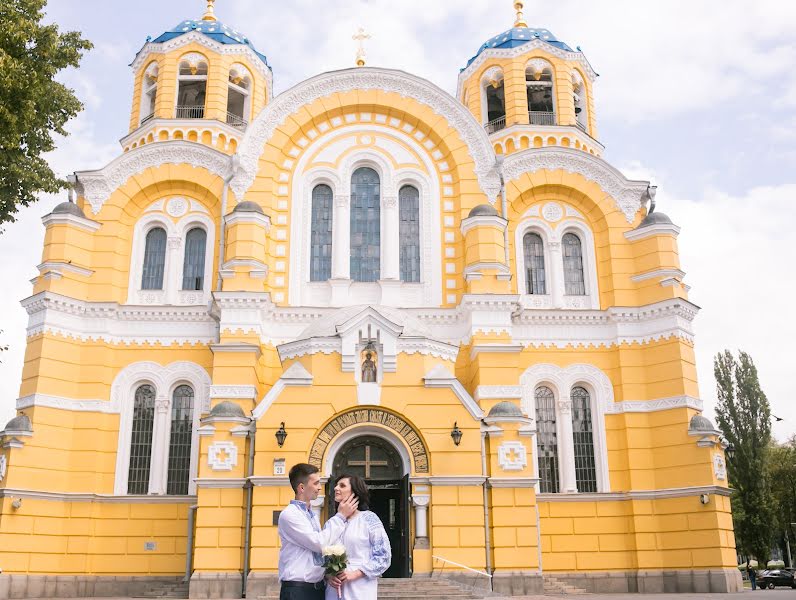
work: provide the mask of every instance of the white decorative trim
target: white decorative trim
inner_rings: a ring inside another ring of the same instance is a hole
[[[424,385],[428,388],[449,388],[456,396],[469,413],[474,419],[479,420],[484,417],[484,413],[475,401],[466,390],[458,379],[443,365],[440,364],[436,366],[424,376]]]
[[[301,363],[296,362],[287,369],[266,394],[261,401],[255,408],[252,413],[252,418],[257,421],[264,415],[279,396],[286,386],[296,386],[303,387],[312,385],[313,377]]]
[[[460,225],[460,229],[463,236],[467,234],[472,229],[476,227],[494,227],[504,231],[508,224],[507,220],[497,215],[477,215],[468,217],[462,220]]]
[[[322,476],[332,477],[334,459],[346,442],[362,435],[375,436],[387,441],[399,454],[402,464],[402,475],[410,474],[412,470],[412,462],[409,451],[399,435],[396,435],[394,431],[385,427],[363,424],[345,429],[329,442],[324,454]]]
[[[101,223],[69,213],[50,213],[42,217],[42,222],[46,228],[52,225],[64,225],[76,227],[92,233],[98,230],[102,225]]]
[[[488,485],[493,488],[530,488],[535,487],[539,480],[533,477],[488,477]]]
[[[714,494],[720,496],[732,496],[732,489],[721,486],[693,486],[695,487],[668,488],[649,490],[636,490],[624,492],[592,493],[576,493],[572,494],[554,493],[537,493],[537,502],[589,502],[667,499],[689,497],[698,497],[703,494]]]
[[[247,479],[243,478],[196,478],[196,488],[213,489],[241,489],[245,486]]]
[[[213,353],[251,353],[255,354],[258,360],[262,354],[262,351],[259,345],[247,343],[223,343],[221,344],[213,344],[209,347]]]
[[[6,455],[0,455],[0,483],[4,480],[7,472],[8,462]]]
[[[501,444],[498,449],[498,463],[503,471],[523,471],[527,466],[527,451],[525,446],[522,442],[516,441],[506,441]]]
[[[474,398],[479,404],[481,400],[490,399],[499,399],[503,400],[518,399],[522,398],[522,386],[518,385],[480,385],[476,387]]]
[[[47,271],[60,273],[65,272],[70,272],[85,277],[90,277],[94,272],[93,270],[77,266],[70,263],[51,260],[53,261],[46,261],[36,266],[40,273]]]
[[[231,398],[238,399],[256,399],[256,387],[252,385],[211,385],[209,395],[210,399],[227,399]]]
[[[242,131],[231,126],[222,121],[207,118],[201,119],[191,119],[151,118],[130,133],[119,140],[123,149],[127,152],[133,149],[132,144],[137,142],[139,147],[155,143],[162,143],[166,141],[180,141],[173,137],[178,132],[183,135],[183,140],[186,140],[191,132],[195,132],[200,140],[205,133],[210,133],[213,144],[217,142],[220,133],[227,137],[227,148],[230,141],[239,142],[243,135]],[[146,142],[146,138],[150,135],[157,139],[161,131],[169,136],[169,140],[161,140]]]
[[[713,455],[713,469],[714,475],[716,479],[721,481],[726,480],[727,476],[727,470],[725,460],[723,455],[717,453]]]
[[[236,443],[229,441],[216,441],[209,446],[208,451],[208,464],[213,471],[231,471],[238,465],[238,449]]]
[[[144,145],[124,153],[99,170],[77,172],[76,191],[90,203],[94,214],[98,213],[110,196],[132,176],[149,168],[158,167],[164,164],[187,164],[194,168],[203,169],[222,178],[228,174],[231,168],[231,157],[221,152],[197,143],[182,141],[170,141]]]
[[[254,181],[263,147],[277,129],[288,117],[315,100],[326,96],[353,91],[374,89],[412,99],[431,108],[448,121],[449,125],[456,130],[466,145],[475,165],[475,171],[482,189],[490,201],[494,202],[500,190],[500,179],[495,169],[495,155],[485,131],[461,103],[426,80],[398,71],[362,67],[318,75],[303,82],[278,96],[266,106],[248,128],[239,148],[242,168],[231,182],[231,188],[237,197],[241,198]]]
[[[224,216],[224,222],[228,227],[240,223],[253,223],[262,226],[264,229],[266,234],[270,231],[271,225],[271,220],[269,216],[258,212],[246,211],[234,211]]]
[[[428,478],[430,485],[435,486],[481,486],[487,481],[487,477],[483,476],[473,476],[462,475],[458,476],[432,476]]]
[[[505,344],[496,344],[476,344],[471,347],[470,355],[470,359],[473,360],[481,353],[518,353],[522,351],[523,347],[521,344],[515,344],[511,343]]]
[[[108,414],[119,414],[119,407],[113,401],[103,400],[85,400],[37,393],[18,398],[16,401],[16,409],[18,411],[33,407],[43,407],[76,412],[94,412]]]
[[[286,487],[290,488],[290,482],[287,476],[253,476],[248,478],[254,487]]]
[[[65,502],[91,502],[115,504],[183,504],[190,505],[195,503],[198,498],[194,495],[168,496],[134,495],[117,495],[86,493],[49,492],[16,488],[0,488],[0,498],[9,497],[38,500]]]
[[[585,178],[599,185],[602,190],[613,199],[616,206],[624,215],[628,223],[632,223],[638,211],[646,204],[649,182],[628,180],[616,169],[602,159],[579,150],[568,148],[550,148],[527,149],[507,156],[502,167],[504,179],[507,184],[527,173],[534,173],[540,170],[561,170],[581,175]],[[594,199],[598,202],[602,199]]]
[[[667,268],[660,268],[652,270],[646,272],[634,275],[630,277],[631,281],[638,282],[658,277],[671,277],[681,280],[686,276],[685,272],[679,269]]]
[[[625,238],[631,241],[636,241],[650,237],[660,235],[671,235],[675,237],[679,235],[681,228],[673,224],[658,223],[642,227],[638,227],[624,233]]]
[[[700,399],[689,396],[678,396],[651,400],[629,401],[615,402],[608,405],[604,414],[645,413],[685,408],[697,410],[701,412],[703,409],[703,403]]]

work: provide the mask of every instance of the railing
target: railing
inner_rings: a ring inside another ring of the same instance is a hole
[[[432,577],[437,573],[439,573],[441,577],[446,565],[450,565],[466,571],[472,575],[473,579],[472,583],[462,579],[461,583],[469,585],[475,590],[478,584],[478,583],[482,581],[486,583],[486,589],[491,590],[492,588],[491,581],[493,576],[488,573],[471,568],[456,562],[448,560],[442,557],[432,555],[435,567],[432,567]],[[437,562],[442,562],[442,568],[438,570],[435,568]]]
[[[551,111],[529,111],[529,121],[531,125],[556,125],[555,113]]]
[[[141,125],[142,125],[154,118],[154,112],[151,113],[141,119],[140,124]]]
[[[205,106],[176,106],[176,118],[191,119],[199,119],[204,118]]]
[[[583,131],[583,132],[588,134],[588,130],[586,126],[579,121],[576,121],[576,126]]]
[[[226,123],[238,129],[244,130],[247,125],[247,121],[238,115],[227,111],[226,118]]]
[[[489,135],[503,129],[506,127],[506,119],[505,115],[492,120],[488,122],[485,126],[486,131]]]

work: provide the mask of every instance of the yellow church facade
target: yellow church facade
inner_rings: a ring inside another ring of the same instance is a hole
[[[0,597],[135,595],[152,583],[189,579],[190,598],[261,596],[277,590],[278,513],[292,497],[286,470],[299,461],[317,465],[325,482],[346,471],[366,476],[393,548],[389,577],[482,579],[495,591],[512,596],[539,592],[550,578],[592,591],[740,591],[722,437],[700,413],[692,323],[699,309],[689,301],[677,250],[678,227],[655,207],[655,187],[628,179],[600,157],[593,86],[596,75],[584,55],[518,16],[514,27],[486,42],[460,73],[456,98],[411,73],[366,66],[320,74],[274,97],[271,68],[249,39],[215,19],[211,2],[203,19],[187,20],[143,46],[132,64],[135,80],[130,125],[119,156],[102,169],[73,174],[74,196],[44,217],[45,242],[31,296],[22,301],[29,315],[26,358],[15,417],[0,435]],[[329,484],[314,506],[322,520],[333,510]]]

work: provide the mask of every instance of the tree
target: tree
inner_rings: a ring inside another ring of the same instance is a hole
[[[762,566],[768,561],[774,529],[774,514],[767,462],[771,434],[770,411],[769,403],[759,384],[757,372],[751,357],[741,350],[737,361],[730,351],[726,350],[714,357],[714,371],[717,384],[718,403],[716,410],[718,425],[727,440],[735,448],[734,456],[728,463],[729,479],[736,491],[732,498],[733,518],[738,548],[745,554],[754,556]]]
[[[787,550],[789,546],[791,555],[794,549],[794,532],[791,527],[791,523],[796,523],[796,436],[792,436],[785,444],[772,444],[769,454],[769,468],[776,521],[776,537],[782,541],[788,556]]]
[[[27,206],[36,200],[39,193],[55,193],[68,185],[66,180],[55,175],[42,155],[56,148],[51,134],[68,135],[63,126],[83,108],[72,90],[54,80],[57,73],[67,67],[77,67],[84,52],[93,46],[75,30],[60,34],[57,25],[42,25],[46,0],[1,0],[0,6],[0,127],[0,224],[16,220],[14,216],[20,206]]]

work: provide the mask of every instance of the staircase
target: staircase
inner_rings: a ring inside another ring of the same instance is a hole
[[[135,597],[142,598],[162,598],[185,599],[189,598],[189,583],[180,581],[173,581],[171,582],[161,582],[152,584],[141,594]]]
[[[543,575],[544,585],[544,595],[580,595],[587,594],[586,590],[569,584],[562,581],[553,576],[547,575]]]
[[[491,594],[490,590],[477,589],[445,579],[419,578],[409,578],[407,579],[383,579],[379,580],[378,595],[378,600],[461,600],[482,599],[486,596]]]

